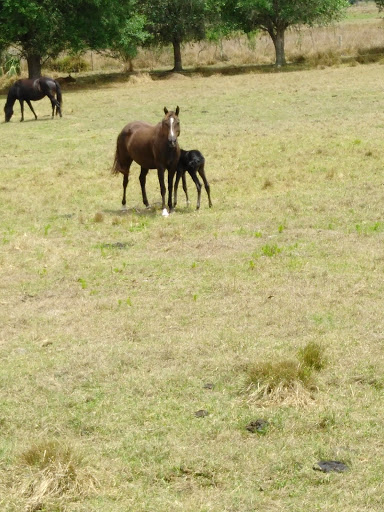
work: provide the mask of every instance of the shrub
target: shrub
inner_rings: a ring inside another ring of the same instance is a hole
[[[86,60],[79,55],[69,55],[64,57],[48,61],[47,66],[50,70],[66,73],[88,71],[90,67]]]

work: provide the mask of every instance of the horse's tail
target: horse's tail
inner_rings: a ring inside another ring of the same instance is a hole
[[[63,103],[62,96],[61,88],[59,83],[55,79],[56,90],[56,94],[57,100],[60,105],[60,109],[61,108]]]
[[[118,135],[117,139],[115,156],[113,165],[111,170],[112,174],[117,174],[119,173],[126,174],[129,169],[130,165],[132,161],[129,156],[125,144],[125,139],[127,134],[123,131]]]

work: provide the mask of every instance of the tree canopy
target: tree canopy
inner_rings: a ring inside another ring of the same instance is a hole
[[[147,19],[147,25],[148,31],[152,34],[154,42],[162,44],[172,44],[174,52],[174,71],[182,71],[181,48],[181,44],[191,41],[196,41],[204,39],[205,35],[205,30],[206,18],[208,11],[208,2],[205,0],[143,0],[142,5],[143,12]]]
[[[88,48],[97,50],[108,48],[118,33],[123,20],[128,19],[134,5],[133,1],[126,0],[2,0],[0,7],[0,48],[12,45],[19,49],[21,56],[27,60],[29,77],[40,76],[42,59],[48,57],[55,57],[63,50],[79,51]]]
[[[136,53],[138,46],[145,44],[172,44],[174,53],[174,71],[182,71],[181,45],[186,42],[203,40],[208,30],[212,34],[222,34],[231,30],[242,30],[247,33],[260,29],[266,31],[272,38],[275,48],[277,65],[285,65],[284,37],[286,29],[293,25],[304,25],[325,24],[339,19],[348,5],[348,0],[140,0],[0,0],[0,49],[15,46],[27,61],[29,77],[40,76],[43,59],[49,57],[55,58],[61,51],[79,52],[86,49],[108,50],[130,64]],[[375,0],[379,9],[384,9],[384,0]]]
[[[271,37],[275,47],[276,57],[276,65],[285,65],[284,35],[287,28],[293,25],[305,25],[326,24],[339,19],[343,14],[348,4],[347,0],[230,0],[224,1],[222,13],[223,11],[223,19],[233,27],[238,27],[246,32],[250,32],[259,29],[266,31]]]

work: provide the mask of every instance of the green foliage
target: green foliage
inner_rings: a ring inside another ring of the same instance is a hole
[[[224,19],[227,25],[243,30],[247,33],[259,29],[266,31],[271,37],[275,45],[276,53],[276,64],[285,64],[284,45],[284,33],[287,28],[294,25],[307,25],[312,26],[316,24],[326,24],[341,18],[348,5],[347,0],[314,0],[310,2],[303,0],[282,0],[278,2],[270,0],[226,0],[222,10]]]
[[[131,4],[127,1],[122,3],[117,0],[69,0],[65,2],[52,0],[47,0],[43,3],[37,0],[4,0],[0,7],[0,48],[5,48],[9,45],[13,45],[18,48],[21,56],[27,58],[30,75],[32,71],[32,59],[39,68],[43,57],[55,58],[63,50],[71,49],[76,52],[88,47],[92,49],[104,49],[109,45],[119,30],[120,24],[120,19],[125,19],[130,10]]]
[[[147,26],[155,41],[167,44],[174,41],[183,42],[203,39],[205,35],[205,17],[207,9],[207,3],[203,0],[152,0],[143,2],[142,8],[148,20]]]
[[[0,56],[0,75],[14,76],[20,74],[20,58],[14,55],[9,54],[8,52],[3,52]]]
[[[151,39],[149,32],[145,29],[146,19],[144,15],[135,13],[130,18],[126,18],[123,23],[119,32],[118,33],[111,46],[111,53],[113,57],[120,58],[124,63],[128,63],[131,68],[131,60],[137,55],[138,47],[141,46]]]

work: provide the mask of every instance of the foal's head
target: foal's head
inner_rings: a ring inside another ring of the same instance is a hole
[[[177,146],[177,138],[180,133],[180,125],[178,117],[179,111],[178,105],[175,111],[169,111],[165,106],[164,108],[165,116],[162,121],[163,129],[167,131],[168,135],[168,145],[173,148]]]

